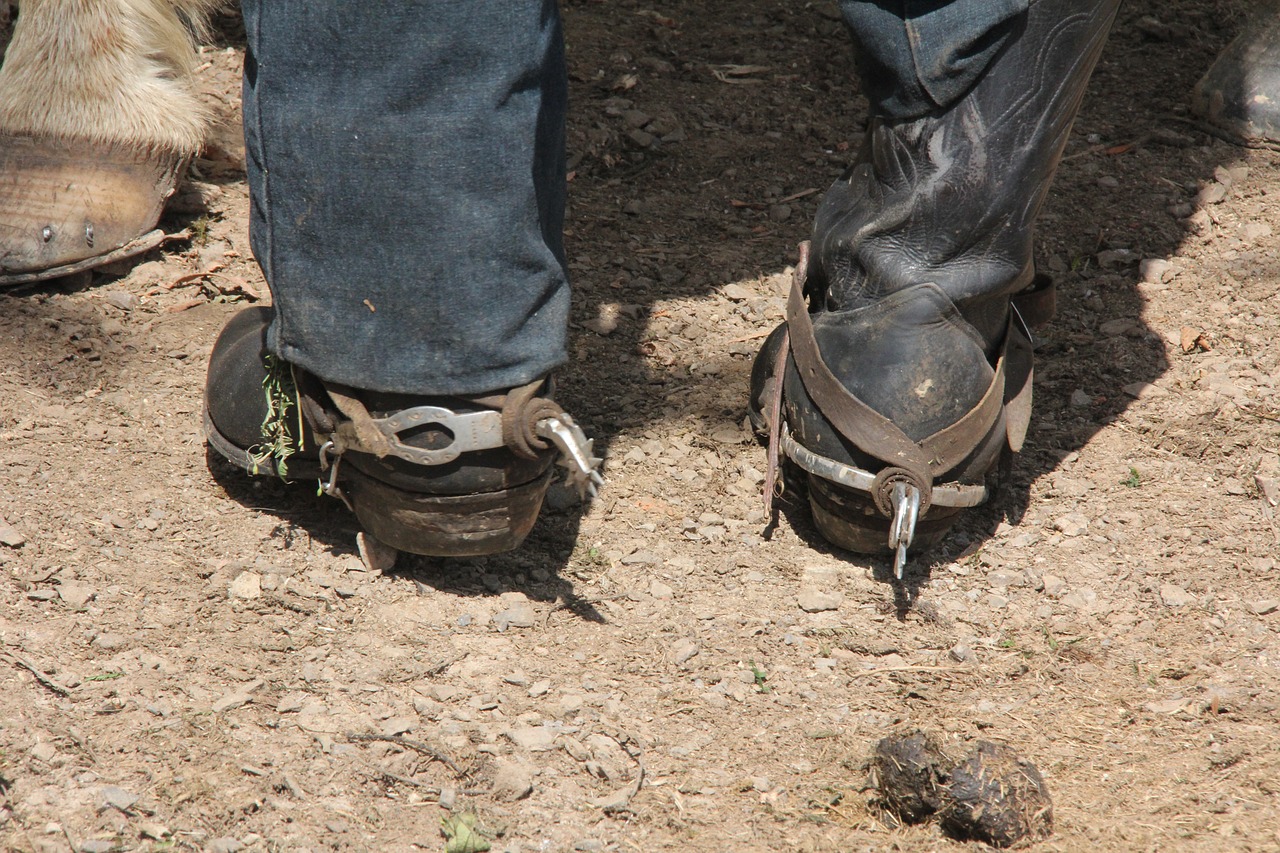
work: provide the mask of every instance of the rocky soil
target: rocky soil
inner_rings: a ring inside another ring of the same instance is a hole
[[[0,294],[0,848],[23,851],[276,850],[714,851],[935,850],[959,847],[934,824],[903,828],[877,807],[867,771],[873,745],[887,732],[925,727],[961,751],[979,739],[1007,744],[1038,767],[1054,801],[1054,833],[1030,850],[1273,850],[1280,847],[1280,575],[1280,387],[1280,165],[1272,151],[1236,148],[1195,124],[1185,94],[1241,24],[1242,6],[1213,0],[1127,3],[1100,65],[1040,225],[1040,264],[1059,282],[1059,317],[1038,336],[1035,421],[1005,497],[969,518],[939,551],[913,559],[899,588],[885,560],[850,557],[823,544],[797,501],[768,529],[759,497],[765,455],[743,423],[751,355],[781,317],[785,282],[821,193],[856,151],[865,111],[842,27],[831,4],[573,1],[565,5],[571,71],[569,251],[574,275],[573,354],[562,395],[605,453],[607,487],[585,508],[558,494],[523,550],[497,558],[448,561],[407,558],[386,572],[361,560],[347,511],[309,489],[249,479],[206,458],[199,417],[206,359],[218,329],[242,304],[267,297],[248,245],[238,81],[244,39],[229,16],[199,75],[223,121],[165,222],[191,236],[128,266]]]

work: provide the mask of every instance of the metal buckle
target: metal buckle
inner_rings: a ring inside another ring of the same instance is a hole
[[[893,494],[894,516],[889,530],[888,547],[895,550],[895,576],[897,580],[902,581],[907,555],[907,550],[913,541],[922,496],[916,487],[904,482],[895,482],[893,486]]]
[[[349,508],[353,509],[350,502],[337,483],[342,457],[341,451],[337,451],[335,443],[329,439],[319,449],[319,461],[322,472],[328,472],[328,479],[320,481],[320,491],[324,494],[342,500]]]
[[[451,462],[465,452],[496,449],[504,446],[501,413],[494,411],[459,413],[439,406],[419,406],[399,411],[387,417],[373,420],[374,426],[387,438],[391,452],[399,458],[420,465],[439,465]],[[399,441],[399,432],[434,425],[449,433],[453,439],[443,447],[428,449],[410,446]]]
[[[558,464],[567,469],[566,484],[576,488],[580,498],[585,500],[587,496],[596,497],[599,488],[604,482],[598,470],[603,460],[593,455],[594,440],[586,438],[582,430],[569,415],[563,413],[554,417],[545,418],[537,422],[535,431],[538,436],[550,441],[560,450],[561,458]]]

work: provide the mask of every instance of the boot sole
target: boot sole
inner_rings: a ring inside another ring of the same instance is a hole
[[[400,551],[436,557],[471,557],[491,555],[513,550],[521,545],[536,522],[553,474],[550,469],[533,481],[499,491],[456,496],[440,496],[415,493],[396,488],[365,474],[352,465],[343,470],[342,488],[360,524],[373,537]]]

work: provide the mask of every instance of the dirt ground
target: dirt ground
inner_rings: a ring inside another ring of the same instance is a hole
[[[1234,147],[1196,126],[1185,95],[1241,23],[1244,6],[1220,0],[1127,3],[1095,77],[1040,225],[1040,264],[1059,281],[1060,315],[1038,338],[1036,417],[1007,496],[968,519],[940,551],[912,560],[904,590],[892,584],[888,565],[825,547],[796,503],[767,532],[759,498],[765,456],[743,424],[751,355],[781,316],[785,281],[822,191],[852,157],[865,115],[843,29],[831,3],[570,0],[565,9],[571,75],[569,252],[574,276],[573,354],[562,397],[605,451],[607,486],[589,508],[556,498],[522,551],[485,560],[403,559],[392,573],[367,571],[355,552],[355,525],[338,502],[207,463],[199,416],[207,353],[224,320],[266,289],[250,255],[238,102],[243,39],[229,16],[199,75],[223,122],[165,223],[193,235],[124,268],[0,294],[0,807],[0,846],[19,851],[445,850],[441,819],[473,814],[495,851],[911,851],[959,848],[933,825],[900,828],[873,807],[866,762],[875,740],[896,727],[924,726],[960,744],[980,738],[1005,742],[1040,767],[1054,800],[1056,833],[1030,850],[1280,850],[1280,583],[1277,579],[1280,383],[1280,167],[1274,152]]]

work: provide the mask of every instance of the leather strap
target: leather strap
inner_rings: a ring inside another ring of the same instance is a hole
[[[1056,313],[1056,284],[1054,279],[1047,274],[1037,272],[1027,287],[1014,293],[1011,300],[1025,325],[1032,328],[1038,328],[1050,322]]]
[[[787,317],[790,353],[795,359],[799,375],[816,407],[838,432],[861,450],[892,466],[904,469],[919,483],[931,484],[936,477],[952,469],[971,453],[996,424],[1007,401],[1006,378],[1007,351],[1021,324],[1013,308],[991,382],[980,401],[956,422],[916,444],[896,425],[852,394],[831,372],[821,357],[803,293],[803,270],[807,270],[808,243],[801,245],[801,263],[797,268],[788,300]],[[1018,403],[1017,425],[1008,427],[1011,440],[1018,429],[1018,446],[1029,419],[1030,381],[1028,366],[1013,400]],[[780,372],[775,372],[775,381],[783,382]],[[1015,345],[1027,339],[1023,334]]]

